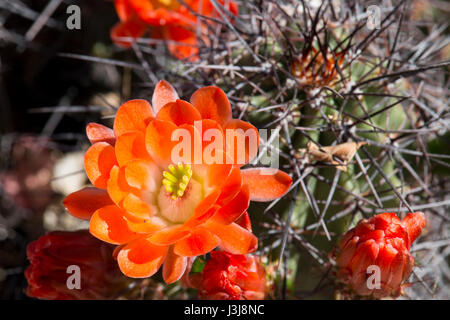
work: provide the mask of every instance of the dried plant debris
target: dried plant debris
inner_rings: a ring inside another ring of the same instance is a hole
[[[306,150],[304,149],[299,149],[300,152],[304,151],[314,159],[314,160],[322,162],[328,162],[336,166],[336,168],[342,171],[346,172],[348,163],[352,160],[355,154],[360,147],[369,143],[365,142],[348,142],[331,146],[326,146],[320,147],[316,144],[310,141],[308,142]]]

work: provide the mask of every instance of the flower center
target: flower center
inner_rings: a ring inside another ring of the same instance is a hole
[[[190,164],[183,165],[180,161],[176,166],[172,164],[168,166],[168,171],[163,171],[163,178],[162,183],[168,193],[172,194],[172,199],[174,200],[178,198],[178,197],[182,197],[185,191],[192,176],[192,170]]]

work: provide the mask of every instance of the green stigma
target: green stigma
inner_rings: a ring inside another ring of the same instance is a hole
[[[168,168],[168,171],[163,171],[163,178],[162,183],[165,187],[166,191],[172,194],[172,199],[174,200],[178,198],[178,197],[182,197],[192,176],[192,170],[190,165],[184,165],[180,162],[175,167],[172,163]]]

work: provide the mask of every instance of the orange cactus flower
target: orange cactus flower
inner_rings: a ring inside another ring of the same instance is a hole
[[[337,66],[342,66],[344,59],[344,52],[334,53],[334,55],[330,52],[326,52],[326,58],[324,58],[324,54],[316,49],[312,47],[310,49],[303,52],[300,57],[298,57],[292,62],[291,67],[292,73],[297,79],[299,86],[316,88],[329,85],[332,81],[336,79],[337,73]]]
[[[168,48],[172,55],[179,59],[186,59],[190,61],[194,61],[198,59],[198,42],[197,35],[200,35],[203,41],[208,42],[207,34],[208,28],[204,23],[199,23],[196,14],[212,18],[217,18],[218,14],[209,0],[187,0],[183,3],[177,0],[114,0],[115,6],[120,22],[111,29],[111,38],[119,45],[126,48],[131,46],[131,42],[121,39],[126,37],[137,38],[143,36],[145,32],[150,31],[150,38],[161,38],[168,41]],[[232,0],[221,0],[217,2],[234,15],[238,15],[238,7]]]
[[[189,275],[189,284],[198,290],[198,298],[206,300],[263,300],[266,295],[266,272],[258,257],[250,255],[235,255],[221,251],[213,251],[202,272],[195,274]]]
[[[131,100],[122,105],[116,114],[113,130],[98,124],[87,125],[87,135],[93,144],[85,153],[85,170],[94,187],[87,187],[68,196],[64,202],[67,210],[78,218],[90,220],[90,232],[100,240],[119,245],[116,250],[119,267],[127,276],[139,278],[152,276],[163,264],[163,278],[168,284],[177,281],[185,272],[188,258],[206,254],[218,246],[224,250],[234,254],[246,254],[256,249],[258,240],[251,232],[237,223],[247,226],[246,213],[250,200],[269,201],[282,196],[287,192],[292,182],[290,176],[280,170],[269,168],[241,169],[242,165],[249,162],[255,156],[249,142],[240,148],[225,137],[231,132],[232,139],[251,141],[244,136],[249,132],[258,140],[258,132],[251,124],[232,118],[230,103],[222,90],[212,86],[199,89],[191,96],[190,103],[179,99],[173,87],[167,81],[160,81],[155,89],[151,105],[146,100]],[[179,152],[179,132],[189,148]],[[211,155],[218,161],[208,162],[207,154]],[[173,161],[174,153],[179,159]]]
[[[25,273],[28,283],[26,294],[31,297],[48,300],[110,299],[126,286],[127,280],[120,271],[112,255],[114,247],[95,238],[86,230],[73,232],[52,232],[27,245],[27,256],[31,263]],[[80,268],[80,289],[68,289],[67,280],[71,275],[66,269],[73,264]]]
[[[337,263],[338,269],[338,278],[360,296],[370,296],[376,298],[391,296],[396,298],[401,292],[401,286],[411,273],[414,259],[409,251],[412,243],[420,234],[426,223],[423,213],[409,213],[402,221],[393,213],[384,213],[359,222],[357,226],[346,233],[340,242]],[[379,268],[379,287],[369,286],[367,281],[374,271],[368,272],[368,266],[375,266]]]

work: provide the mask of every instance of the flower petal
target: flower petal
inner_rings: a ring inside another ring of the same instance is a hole
[[[123,39],[120,38],[132,38],[136,39],[142,36],[148,28],[145,24],[136,19],[130,19],[118,23],[110,30],[110,36],[114,43],[120,47],[127,48],[131,47],[132,41]]]
[[[210,220],[206,222],[205,227],[219,237],[221,241],[220,246],[225,251],[235,254],[246,254],[257,250],[258,240],[255,235],[235,223],[227,225],[220,224]]]
[[[214,205],[218,198],[220,194],[220,190],[216,189],[207,196],[198,204],[194,210],[194,215],[186,221],[184,225],[191,228],[196,226],[204,222],[214,215],[219,207]]]
[[[421,212],[416,212],[414,213],[409,213],[403,218],[402,223],[406,228],[408,232],[409,240],[409,247],[421,233],[422,229],[426,226],[426,221],[423,213]]]
[[[345,246],[341,248],[340,253],[337,260],[337,265],[341,267],[345,267],[348,266],[356,251],[358,243],[358,238],[356,237],[346,242]]]
[[[222,186],[227,182],[226,178],[227,179],[234,167],[230,164],[211,164],[208,168],[208,172],[207,181],[209,186],[223,187]]]
[[[375,263],[380,269],[381,271],[381,277],[380,281],[383,283],[389,283],[391,276],[391,265],[398,253],[398,251],[389,244],[386,244],[382,250],[380,250],[380,254],[379,254]],[[395,265],[394,268],[395,270]]]
[[[179,143],[178,141],[172,141],[172,133],[178,128],[171,122],[163,121],[155,119],[148,125],[145,138],[147,150],[153,159],[160,165],[164,167],[170,163],[171,155],[173,149],[175,145]]]
[[[106,191],[104,190],[91,187],[86,187],[82,189],[72,193],[67,196],[64,200],[64,205],[67,211],[68,211],[74,216],[80,219],[89,220],[96,210],[102,207],[113,204],[113,202]]]
[[[128,185],[125,175],[125,167],[114,166],[111,170],[110,177],[107,184],[107,190],[109,195],[116,205],[121,206],[123,199],[132,191],[132,187]]]
[[[250,191],[250,199],[253,201],[271,201],[283,196],[289,189],[292,183],[292,178],[284,172],[276,169],[268,168],[253,168],[241,170],[243,179],[243,183],[249,185]]]
[[[129,193],[123,200],[122,205],[123,209],[124,209],[129,213],[135,217],[137,218],[144,219],[148,219],[152,216],[152,212],[150,206],[144,201],[139,197],[132,193]]]
[[[169,25],[162,29],[164,38],[168,40],[173,40],[167,43],[167,46],[171,54],[176,58],[182,60],[186,60],[192,62],[198,61],[198,43],[196,33],[190,30],[183,26],[177,25]]]
[[[230,173],[226,179],[224,184],[221,188],[221,194],[216,202],[220,205],[222,205],[226,203],[236,196],[236,194],[240,191],[242,184],[242,179],[241,170],[236,167],[232,169]]]
[[[160,185],[162,179],[162,175],[161,171],[154,163],[140,160],[134,160],[127,163],[125,167],[125,175],[127,183],[131,186],[140,190],[144,190],[152,192],[156,192]]]
[[[185,164],[201,163],[202,156],[201,143],[201,137],[199,131],[192,125],[184,124],[179,127],[176,126],[171,122],[156,119],[151,122],[147,128],[146,137],[146,143],[147,149],[151,156],[158,165],[166,170],[169,164],[181,162]]]
[[[159,1],[128,0],[130,5],[133,7],[134,11],[138,16],[142,20],[146,23],[152,26],[164,26],[167,24],[169,25],[180,21],[183,17],[177,12],[180,7],[180,3],[177,1],[165,1],[161,7],[158,3]]]
[[[259,141],[259,134],[257,129],[249,123],[238,119],[230,119],[225,126],[225,135],[227,155],[233,160],[233,164],[236,164],[242,166],[248,163],[257,156]]]
[[[157,114],[161,108],[165,105],[170,102],[175,102],[179,97],[176,91],[169,82],[165,81],[166,80],[162,80],[160,81],[159,81],[155,88],[152,98],[152,105],[154,109],[154,110]]]
[[[90,233],[99,239],[112,244],[121,244],[129,242],[135,238],[136,238],[137,234],[130,230],[125,219],[123,210],[113,204],[99,209],[95,212],[91,218],[89,227]]]
[[[155,232],[163,229],[167,227],[167,224],[160,218],[156,217],[152,217],[148,219],[130,219],[132,218],[127,216],[127,223],[130,229],[135,232],[140,233],[151,234]]]
[[[201,177],[202,180],[204,180],[207,188],[222,188],[226,184],[227,178],[233,168],[232,164],[227,162],[226,154],[221,150],[215,149],[212,154],[207,154],[206,150],[201,151],[202,161],[197,161],[193,166],[193,170],[197,176]],[[199,159],[201,155],[197,155],[197,159]],[[194,144],[193,148],[197,147]],[[195,134],[199,131],[197,130]],[[197,151],[200,153],[200,150]]]
[[[177,255],[174,253],[172,247],[168,251],[163,267],[163,278],[166,283],[169,284],[173,283],[179,280],[183,275],[186,270],[187,266],[188,258]]]
[[[192,104],[200,113],[203,119],[209,119],[216,120],[219,124],[223,126],[231,119],[232,113],[230,104],[226,95],[220,88],[214,86],[210,86],[201,88],[194,92],[190,100]]]
[[[137,159],[150,161],[151,160],[150,156],[147,151],[145,143],[145,138],[143,133],[139,131],[135,131],[133,132],[128,132],[121,135],[118,138],[115,145],[115,152],[117,160],[120,166],[124,166],[128,162],[132,160],[137,160]]]
[[[129,0],[114,0],[114,5],[117,13],[121,21],[124,21],[129,19],[133,14],[132,8],[129,3]]]
[[[164,229],[156,232],[151,236],[147,239],[151,242],[158,245],[170,245],[190,235],[190,231],[186,229],[184,225],[179,225],[174,227],[166,228]]]
[[[205,164],[218,163],[231,163],[231,158],[227,160],[224,155],[223,157],[216,156],[215,152],[225,150],[225,142],[223,129],[218,122],[210,119],[202,119],[201,124],[201,128],[202,138],[203,159]],[[220,160],[222,162],[214,161],[208,161],[207,157]],[[211,144],[209,148],[208,146]]]
[[[205,254],[209,252],[219,245],[220,239],[208,230],[204,228],[196,228],[191,234],[191,235],[177,242],[174,246],[174,253],[181,256],[187,257],[191,257]]]
[[[114,148],[109,144],[105,142],[99,142],[92,145],[86,152],[84,158],[84,164],[86,173],[88,177],[92,184],[98,188],[105,189],[109,178],[112,167],[117,164]]]
[[[213,220],[218,223],[225,224],[229,224],[233,222],[239,218],[249,207],[250,199],[249,189],[248,185],[243,185],[239,193],[231,200],[226,204],[220,208],[216,214],[214,215]]]
[[[164,261],[168,248],[165,246],[158,246],[151,243],[145,238],[139,238],[125,246],[119,253],[117,257],[119,267],[126,276],[134,278],[144,278],[149,277],[156,273]]]
[[[154,116],[151,105],[148,101],[140,99],[131,100],[123,104],[119,109],[116,114],[114,125],[114,132],[117,137],[127,132],[134,131],[138,131],[145,132],[146,126],[151,120]]]
[[[251,220],[250,219],[248,212],[244,212],[235,222],[237,224],[247,230],[251,232],[252,232]]]
[[[169,121],[173,123],[178,126],[185,124],[191,124],[193,125],[195,121],[201,120],[201,116],[199,112],[189,103],[185,101],[177,99],[175,102],[170,102],[165,105],[159,111],[156,116],[157,119],[165,121]]]
[[[87,136],[91,143],[92,144],[94,144],[98,142],[105,142],[110,144],[114,146],[115,142],[115,138],[113,130],[103,125],[96,123],[93,122],[88,124],[86,128],[86,132]]]

